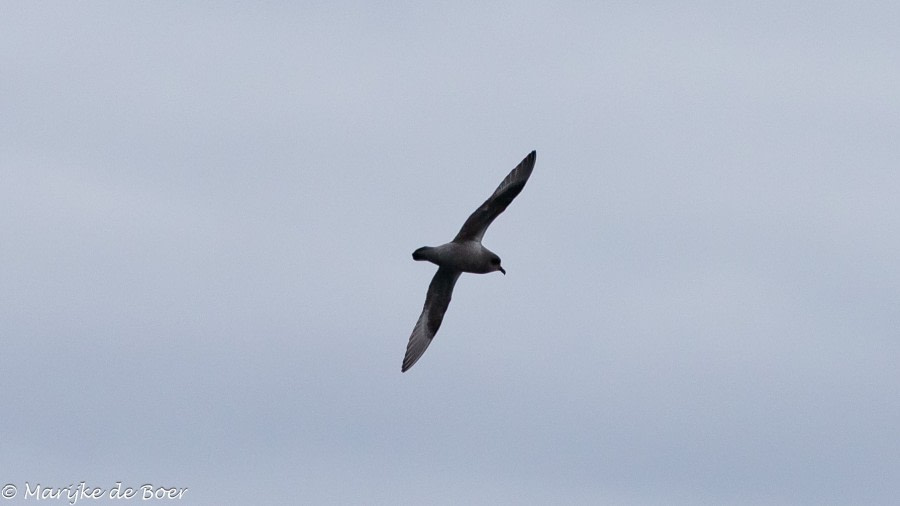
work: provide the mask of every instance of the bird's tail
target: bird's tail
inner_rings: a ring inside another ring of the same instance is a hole
[[[427,260],[427,252],[432,249],[431,247],[422,247],[415,250],[412,254],[412,258],[417,261]]]

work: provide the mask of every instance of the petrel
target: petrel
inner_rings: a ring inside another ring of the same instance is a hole
[[[533,170],[537,153],[532,150],[503,180],[491,196],[469,216],[456,236],[451,242],[435,247],[420,247],[412,253],[413,260],[433,262],[439,267],[429,286],[423,309],[410,336],[401,371],[405,372],[418,361],[432,341],[441,324],[450,302],[454,285],[462,272],[483,274],[498,271],[505,274],[500,258],[481,244],[484,233],[497,216],[501,214],[524,187]]]

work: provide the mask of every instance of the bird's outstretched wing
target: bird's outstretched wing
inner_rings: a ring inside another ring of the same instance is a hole
[[[500,184],[492,195],[477,209],[467,219],[453,241],[461,242],[474,240],[480,242],[487,228],[497,216],[503,212],[512,201],[522,190],[533,170],[536,159],[536,151],[532,151],[529,155],[524,158],[521,163],[512,170]]]
[[[434,276],[429,286],[427,293],[423,310],[411,334],[402,366],[402,372],[406,371],[414,365],[423,354],[433,339],[440,326],[451,299],[453,288],[462,271],[440,267]]]

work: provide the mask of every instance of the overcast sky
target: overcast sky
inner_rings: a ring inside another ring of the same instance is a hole
[[[900,73],[900,8],[896,2],[463,2],[324,2],[5,2],[0,10],[0,483],[17,487],[13,504],[37,502],[23,496],[28,486],[163,486],[189,489],[183,500],[157,504],[896,504],[900,499]],[[462,275],[437,339],[410,372],[399,373],[405,347],[435,267],[410,259],[414,248],[444,243],[532,148],[538,151],[535,171],[524,191],[486,234],[484,244],[500,255],[509,274]]]

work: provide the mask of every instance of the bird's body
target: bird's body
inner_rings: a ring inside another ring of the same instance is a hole
[[[505,274],[500,258],[481,244],[484,233],[493,220],[501,213],[522,190],[532,172],[536,158],[536,152],[532,151],[524,160],[507,175],[495,191],[466,221],[453,241],[436,247],[422,247],[413,252],[413,259],[432,262],[440,267],[429,285],[424,307],[410,337],[402,368],[403,373],[413,366],[425,351],[439,328],[450,301],[455,284],[462,272],[483,274],[499,271]]]
[[[413,254],[414,260],[423,260],[431,262],[439,266],[463,272],[483,274],[503,269],[496,269],[499,264],[499,257],[476,241],[470,240],[459,242],[454,241],[435,247],[423,247],[416,250]]]

